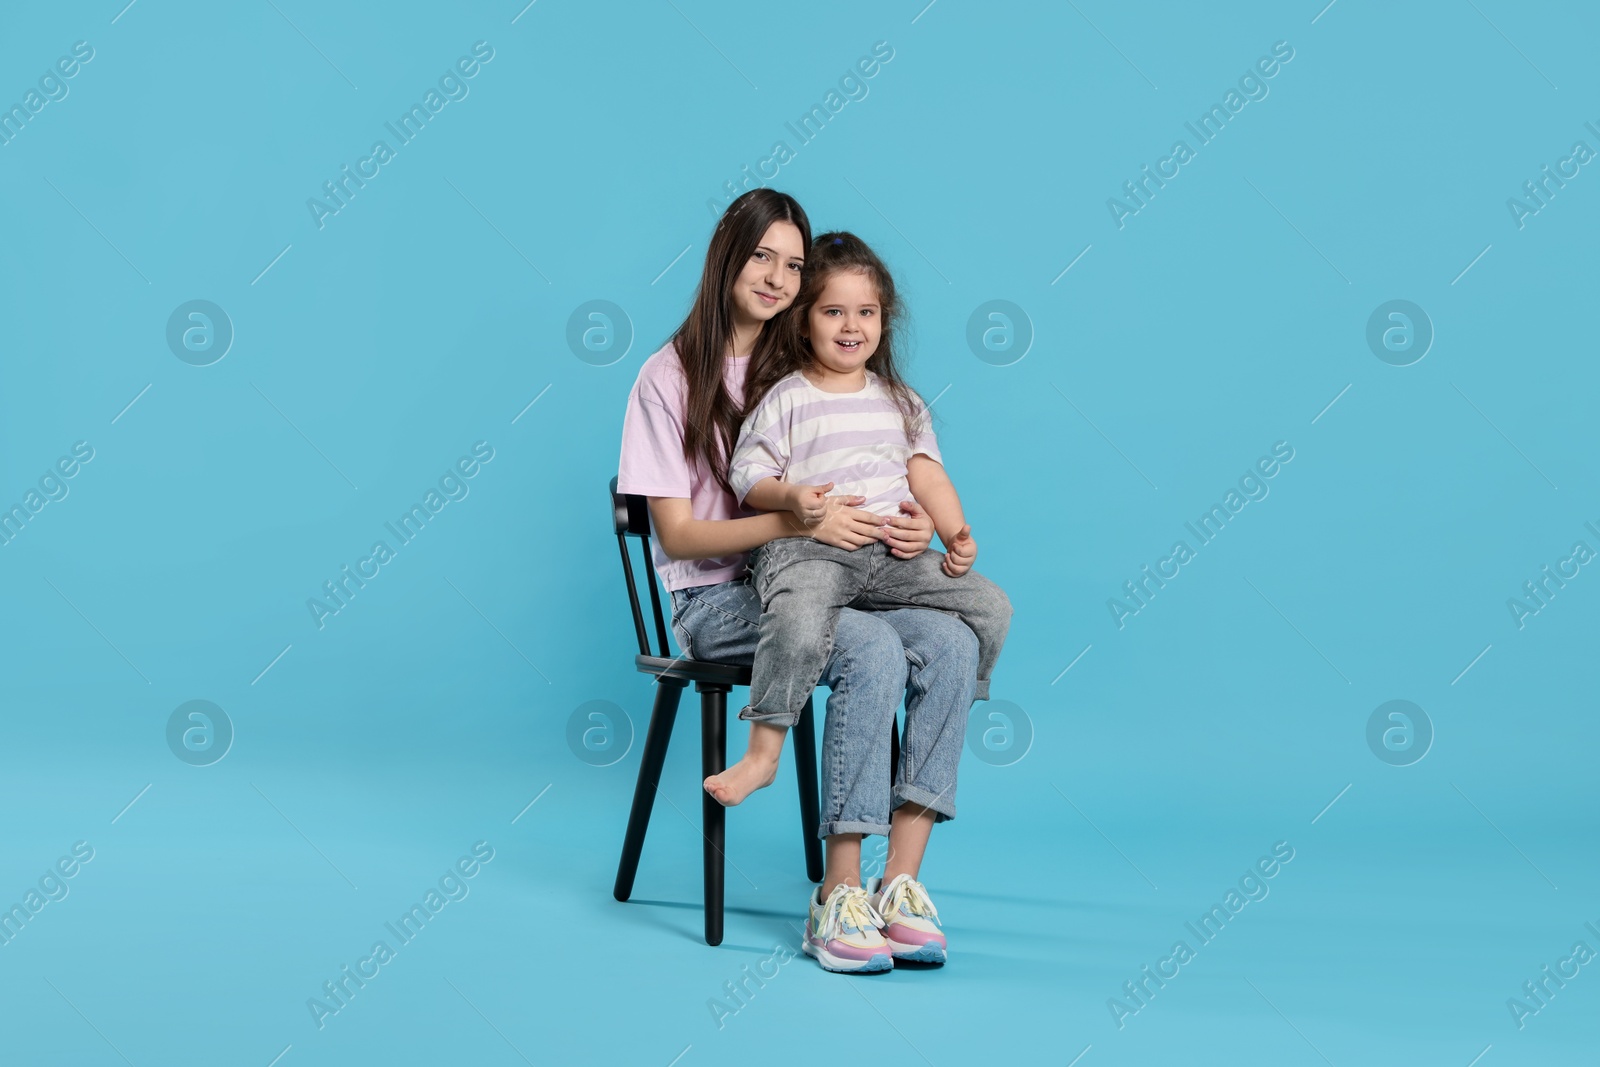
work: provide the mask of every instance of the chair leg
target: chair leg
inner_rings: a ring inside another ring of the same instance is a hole
[[[705,941],[712,946],[719,945],[723,939],[724,883],[725,807],[702,789]],[[704,776],[715,775],[726,768],[726,686],[702,686],[696,683],[701,693],[702,727],[702,772]]]
[[[900,734],[898,714],[891,723],[891,756],[889,770],[890,783],[892,788],[897,776],[900,763]]]
[[[630,898],[654,801],[680,700],[687,683],[675,680],[659,680],[644,746],[614,890],[614,897],[619,901],[626,901]]]
[[[803,708],[798,722],[793,732],[792,741],[803,832],[806,871],[809,881],[820,883],[824,875],[821,841],[818,836],[819,822],[819,781],[816,761],[813,698]]]

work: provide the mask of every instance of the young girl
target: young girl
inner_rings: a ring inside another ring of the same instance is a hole
[[[761,605],[746,575],[749,549],[803,532],[844,552],[869,546],[909,559],[926,551],[934,528],[921,506],[907,498],[890,519],[856,507],[863,498],[829,497],[821,522],[804,528],[787,512],[759,513],[740,506],[727,487],[727,463],[744,413],[746,374],[766,375],[782,340],[785,315],[797,294],[811,231],[804,212],[791,196],[760,188],[736,198],[714,228],[693,307],[669,343],[644,362],[627,403],[618,489],[649,497],[657,571],[672,598],[674,632],[682,651],[702,661],[749,665],[757,645]],[[894,952],[860,882],[860,845],[863,834],[889,835],[883,881],[905,885],[917,876],[933,824],[954,814],[948,795],[976,682],[977,639],[960,620],[942,612],[917,609],[866,612],[841,610],[822,683],[830,687],[821,752],[823,791],[819,832],[826,844],[823,918],[811,928],[825,932],[824,949],[840,970],[884,969]],[[930,909],[902,890],[893,909],[897,942],[925,955],[943,952],[944,940]],[[889,775],[891,726],[903,697],[906,713],[894,796]],[[727,772],[708,778],[706,787],[726,803],[738,803],[758,782],[722,783]]]
[[[880,259],[852,233],[825,234],[813,245],[790,325],[789,363],[769,363],[770,389],[759,375],[748,390],[756,403],[746,420],[730,465],[729,480],[735,498],[755,508],[791,512],[801,523],[814,524],[826,516],[826,494],[833,488],[864,498],[863,509],[889,515],[908,491],[931,515],[947,553],[896,559],[881,543],[850,552],[803,535],[766,542],[752,554],[752,580],[763,606],[748,705],[740,715],[753,723],[747,756],[721,777],[729,786],[770,783],[785,732],[796,723],[830,654],[840,610],[850,606],[880,609],[920,606],[955,613],[975,632],[980,646],[974,695],[987,700],[991,676],[1009,627],[1012,607],[1001,589],[971,569],[978,551],[955,490],[945,473],[926,407],[899,375],[892,343],[898,308],[893,281]],[[891,883],[873,904],[894,912],[910,894],[922,912],[933,913],[924,889],[912,879],[909,885]],[[916,801],[936,810],[941,799],[953,808],[955,765],[950,766],[944,796],[923,796],[897,782],[896,799]],[[891,928],[890,946],[903,956],[930,949],[925,938],[915,945],[899,944]],[[809,927],[805,950],[822,958],[824,941]],[[821,926],[822,899],[812,898],[813,926]]]

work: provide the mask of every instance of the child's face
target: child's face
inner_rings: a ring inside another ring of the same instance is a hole
[[[877,288],[867,274],[857,271],[840,271],[829,277],[808,315],[809,339],[813,355],[822,366],[837,373],[847,373],[862,368],[877,349],[881,331],[881,310]]]
[[[798,294],[801,272],[804,262],[804,250],[800,232],[796,226],[786,221],[777,221],[769,227],[734,283],[733,302],[736,316],[745,323],[764,324],[790,305]]]

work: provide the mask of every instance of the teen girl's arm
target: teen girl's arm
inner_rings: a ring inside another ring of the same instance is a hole
[[[902,559],[912,559],[929,548],[934,531],[933,521],[924,508],[914,500],[901,501],[899,507],[902,514],[888,517],[883,520],[883,539],[895,556]]]
[[[907,465],[907,479],[913,495],[931,517],[946,551],[943,569],[950,576],[957,577],[971,569],[977,554],[976,543],[965,520],[959,497],[942,464],[924,453],[912,455]]]
[[[876,516],[843,503],[844,498],[832,498],[827,514],[818,525],[807,527],[788,511],[773,511],[750,517],[719,520],[694,519],[690,500],[686,498],[648,497],[650,509],[659,544],[670,559],[712,558],[737,554],[779,538],[807,536],[836,547],[852,549],[877,540]]]
[[[886,517],[859,509],[866,499],[861,496],[828,496],[827,492],[835,483],[819,486],[790,485],[769,477],[754,485],[744,499],[747,505],[760,510],[785,511],[803,519],[814,539],[850,550],[875,540],[883,540],[897,558],[911,559],[929,549],[934,531],[933,521],[915,500],[903,501],[899,507],[904,514]],[[797,530],[791,536],[801,536],[808,531]]]
[[[797,535],[792,526],[804,527],[790,514],[773,512],[745,518],[718,520],[693,518],[691,502],[688,498],[648,497],[651,515],[659,543],[667,556],[675,560],[712,558],[735,555],[775,539]]]

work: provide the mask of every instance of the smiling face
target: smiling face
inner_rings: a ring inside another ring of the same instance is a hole
[[[844,270],[832,273],[826,280],[807,316],[810,348],[815,359],[822,367],[837,374],[848,374],[860,370],[877,349],[881,330],[881,306],[877,286],[864,271]]]
[[[795,225],[786,221],[777,221],[770,225],[734,282],[732,296],[735,329],[758,333],[765,323],[789,306],[798,294],[804,258],[802,235]]]

